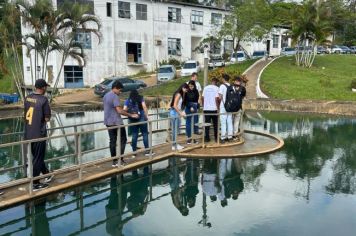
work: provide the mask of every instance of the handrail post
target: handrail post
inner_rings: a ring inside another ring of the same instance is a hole
[[[26,160],[27,151],[26,149],[28,145],[29,144],[22,143],[21,146],[21,160],[23,167],[24,177],[27,177],[27,170],[26,163],[27,165]],[[22,136],[21,141],[23,141],[23,137]]]
[[[194,143],[194,137],[195,139],[194,128],[195,128],[194,125],[194,117],[195,119],[194,113],[191,113],[189,117],[187,118],[190,119],[191,123],[191,134],[190,139],[192,143],[193,145]],[[189,137],[188,138],[189,140]]]
[[[77,133],[77,125],[74,126],[75,139],[74,142],[75,140],[74,146],[75,144],[75,151],[74,156],[78,157],[79,147],[79,145]],[[75,158],[75,164],[78,164],[78,158]]]
[[[203,124],[202,127],[203,131],[202,132],[202,137],[203,135],[202,140],[202,147],[205,148],[205,124],[206,126],[205,121],[205,116],[203,112],[202,114],[203,118],[202,123]]]
[[[31,142],[27,144],[28,152],[28,156],[27,154],[28,160],[28,177],[30,178],[29,187],[29,195],[32,196],[33,194],[33,159],[31,149]]]
[[[82,181],[82,159],[81,144],[81,133],[77,133],[76,136],[77,136],[78,144],[78,150],[77,157],[79,165],[79,180]]]
[[[117,144],[118,150],[116,152],[116,157],[114,157],[115,159],[118,158],[118,165],[121,166],[121,125],[116,129],[118,129]],[[119,156],[118,154],[119,152]]]
[[[152,156],[153,150],[153,137],[152,122],[150,121],[148,121],[149,131],[149,143],[150,159],[152,159],[153,155]]]
[[[217,133],[217,142],[219,146],[220,144],[220,137],[221,133],[220,126],[221,126],[220,121],[221,123],[220,118],[220,113],[218,110],[217,117],[217,121],[218,125],[217,130],[218,128]]]

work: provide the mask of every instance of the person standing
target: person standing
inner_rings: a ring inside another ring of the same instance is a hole
[[[120,100],[119,96],[123,88],[121,81],[115,80],[112,85],[112,89],[110,92],[106,93],[103,99],[104,113],[104,123],[108,128],[123,125],[123,121],[121,115],[126,116],[130,118],[138,118],[138,114],[130,114],[122,109],[120,106]],[[118,128],[111,128],[113,129],[108,129],[108,131],[110,142],[110,151],[111,157],[116,157],[117,153],[116,152],[117,139],[118,133]],[[124,154],[127,141],[126,131],[125,127],[120,127],[120,141],[121,147],[120,154],[122,155]],[[118,160],[114,158],[112,165],[114,167],[118,167]],[[122,157],[120,162],[125,165],[125,162]]]
[[[25,99],[24,104],[25,126],[24,139],[27,140],[43,138],[47,137],[47,130],[46,123],[50,121],[51,115],[51,111],[48,99],[44,95],[46,92],[48,85],[46,81],[42,79],[35,80],[35,92],[29,95]],[[33,158],[33,177],[37,177],[41,174],[48,174],[49,172],[44,161],[46,149],[46,140],[43,141],[31,142],[30,147]],[[45,178],[43,184],[38,180],[33,181],[33,191],[38,191],[43,189],[48,188],[48,183],[53,179],[53,175]]]
[[[213,126],[215,142],[217,142],[218,134],[217,136],[218,130],[218,118],[217,114],[219,105],[219,89],[217,86],[218,81],[216,78],[212,78],[211,83],[211,84],[205,87],[203,91],[202,98],[203,107],[203,111],[205,115],[205,122],[207,123],[211,123]],[[206,127],[205,128],[205,142],[210,142],[210,137],[209,133],[210,127],[208,126]]]
[[[196,87],[196,82],[192,80],[188,82],[188,87],[189,87],[188,91],[185,96],[184,102],[185,106],[185,114],[187,115],[191,115],[186,117],[186,129],[187,143],[189,146],[192,142],[195,144],[199,143],[198,142],[197,140],[192,140],[192,132],[194,132],[194,134],[198,135],[198,127],[196,124],[198,123],[199,117],[198,115],[192,115],[197,113],[198,111],[198,107],[199,93]],[[192,131],[192,127],[193,125],[193,129]]]
[[[191,78],[191,80],[195,82],[196,88],[198,91],[200,95],[202,91],[202,89],[200,82],[199,84],[198,78],[198,74],[195,72],[193,72]]]
[[[177,150],[181,150],[185,148],[177,143],[177,138],[179,130],[180,124],[180,117],[185,117],[184,107],[185,107],[184,103],[183,103],[185,95],[187,92],[189,88],[187,84],[183,83],[175,93],[173,94],[170,106],[171,129],[172,131],[172,149],[173,151]]]
[[[239,139],[238,135],[240,126],[240,122],[242,111],[242,102],[246,95],[246,91],[245,87],[241,84],[242,80],[241,77],[237,76],[234,80],[234,87],[235,93],[237,97],[237,102],[236,106],[237,111],[233,116],[233,140],[238,141],[239,141]]]
[[[134,123],[143,122],[148,120],[148,110],[143,97],[139,94],[137,90],[133,90],[130,94],[128,99],[125,101],[124,108],[125,111],[131,114],[137,114],[138,118],[137,119],[133,118],[129,118],[129,123]],[[132,138],[132,144],[131,142],[133,152],[137,152],[137,143],[139,131],[141,132],[145,149],[145,156],[149,156],[150,155],[150,151],[148,150],[149,146],[148,133],[148,127],[147,123],[145,124],[141,124],[133,126],[131,126]],[[133,154],[133,157],[136,157],[136,154]]]
[[[231,113],[227,113],[226,109],[225,108],[225,104],[227,96],[227,90],[230,85],[229,82],[230,76],[226,74],[223,74],[222,83],[219,88],[220,106],[220,113],[221,133],[221,143],[225,143],[225,141],[228,141],[232,139],[233,130],[232,117]]]

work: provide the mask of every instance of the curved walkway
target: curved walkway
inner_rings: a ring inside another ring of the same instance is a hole
[[[258,77],[261,71],[271,60],[272,59],[264,60],[266,59],[262,59],[258,61],[244,74],[246,74],[249,81],[248,82],[246,87],[247,93],[246,98],[249,99],[256,99],[257,97],[257,95],[256,90]]]

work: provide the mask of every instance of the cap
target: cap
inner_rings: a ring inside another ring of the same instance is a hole
[[[45,87],[50,86],[44,79],[40,79],[36,80],[35,84],[35,88],[41,88]]]

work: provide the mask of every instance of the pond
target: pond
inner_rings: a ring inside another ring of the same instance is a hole
[[[285,140],[285,146],[278,152],[262,156],[236,159],[182,159],[174,158],[136,170],[66,191],[0,211],[0,235],[164,235],[353,235],[356,229],[356,119],[315,115],[282,113],[260,113],[252,112],[248,114],[244,124],[246,128],[278,134]]]

